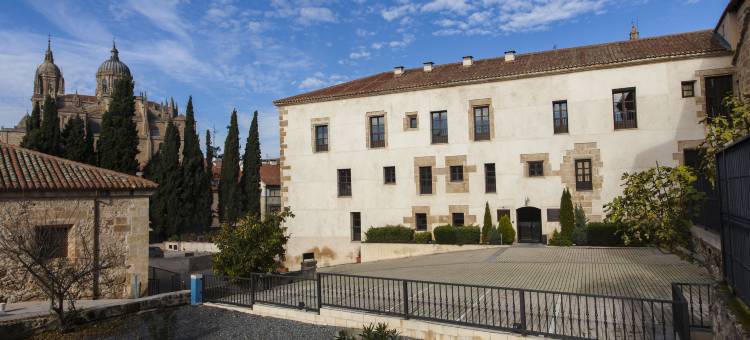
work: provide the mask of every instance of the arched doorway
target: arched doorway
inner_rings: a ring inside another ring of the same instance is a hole
[[[539,243],[542,241],[541,218],[541,210],[534,207],[523,207],[518,209],[517,210],[518,242],[521,243]]]

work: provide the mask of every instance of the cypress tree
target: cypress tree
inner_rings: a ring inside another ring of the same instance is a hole
[[[182,173],[180,167],[179,160],[180,138],[178,129],[170,119],[167,127],[165,137],[160,150],[159,162],[155,171],[150,174],[151,178],[160,184],[150,201],[150,216],[155,233],[156,239],[162,240],[178,233],[178,226],[183,222],[183,203],[180,199],[180,191],[182,184]]]
[[[561,197],[560,210],[560,220],[561,230],[560,234],[563,239],[567,240],[571,240],[572,235],[575,225],[574,208],[572,202],[571,195],[567,187],[563,192]]]
[[[52,155],[58,156],[62,155],[61,144],[61,139],[60,124],[55,99],[48,95],[46,95],[42,113],[42,119],[39,131],[38,151]]]
[[[209,173],[211,178],[213,178],[213,169],[214,153],[215,151],[213,145],[212,147],[211,135],[209,130],[206,130],[206,135],[205,139],[206,147],[206,161],[205,159],[206,167],[206,172]]]
[[[184,220],[181,225],[194,232],[198,232],[211,223],[211,205],[210,178],[206,172],[203,155],[200,148],[200,142],[196,130],[196,123],[193,110],[192,97],[190,97],[185,112],[186,116],[184,134],[184,141],[182,163],[183,180],[181,197],[183,209],[185,213]]]
[[[493,227],[492,222],[491,214],[488,202],[486,202],[483,221],[483,225],[481,231],[481,243],[489,243],[489,237]]]
[[[38,150],[39,146],[39,136],[41,124],[41,111],[39,103],[35,102],[31,115],[26,117],[26,133],[22,140],[21,145],[22,147],[34,150]]]
[[[65,126],[61,134],[63,143],[63,156],[67,159],[80,162],[86,162],[88,157],[85,142],[85,130],[84,123],[80,116],[77,115],[69,120]]]
[[[219,206],[220,218],[222,222],[232,225],[235,223],[240,214],[240,209],[242,205],[241,198],[241,189],[238,182],[239,176],[239,135],[236,109],[231,114],[229,129],[227,137],[225,141],[220,180],[219,197]]]
[[[91,124],[87,122],[84,122],[85,124],[84,153],[86,157],[84,161],[89,164],[93,165],[97,165],[97,156],[94,147],[94,134],[91,127]]]
[[[261,153],[257,118],[259,113],[255,110],[248,135],[243,158],[242,177],[240,183],[242,190],[242,195],[244,203],[242,209],[243,214],[250,214],[254,216],[260,216],[260,194],[261,196],[260,181]]]
[[[116,82],[108,111],[103,115],[102,128],[97,146],[99,166],[105,168],[129,174],[135,174],[138,169],[139,163],[136,158],[138,151],[139,140],[135,123],[133,119],[135,114],[135,108],[133,96],[133,84],[131,79],[123,79]]]

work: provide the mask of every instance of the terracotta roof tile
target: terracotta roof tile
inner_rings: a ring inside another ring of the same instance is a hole
[[[261,181],[267,185],[280,185],[280,168],[278,164],[262,164],[260,170]]]
[[[84,164],[34,151],[4,143],[0,143],[0,192],[21,191],[76,191],[99,190],[124,190],[141,189],[152,190],[157,188],[157,184],[142,178]]]
[[[664,36],[562,49],[515,55],[515,61],[505,62],[504,57],[475,61],[471,67],[463,67],[461,62],[434,66],[432,72],[424,72],[421,68],[407,69],[401,76],[396,76],[391,72],[385,72],[352,81],[274,101],[274,104],[281,106],[312,102],[328,101],[352,97],[370,96],[430,88],[451,86],[463,83],[474,83],[533,76],[541,74],[569,71],[578,71],[612,65],[714,54],[718,55],[731,53],[728,47],[710,30]]]

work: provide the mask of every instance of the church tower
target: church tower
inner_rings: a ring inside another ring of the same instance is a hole
[[[55,98],[64,95],[64,79],[60,70],[57,65],[54,64],[53,54],[51,50],[51,39],[48,39],[48,46],[43,63],[38,66],[35,74],[34,83],[34,92],[32,96],[32,103],[40,102],[40,106],[43,102],[45,97],[49,95]]]
[[[111,52],[111,57],[100,65],[96,74],[96,80],[97,84],[96,89],[96,95],[98,99],[109,98],[111,95],[117,80],[123,79],[127,78],[133,80],[128,66],[119,60],[119,53],[113,41],[113,46]]]

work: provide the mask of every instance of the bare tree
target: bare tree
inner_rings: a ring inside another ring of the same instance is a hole
[[[124,248],[116,249],[122,245],[111,244],[103,245],[98,240],[98,221],[84,209],[77,209],[68,205],[62,210],[39,202],[23,201],[7,202],[0,202],[2,208],[0,214],[0,262],[6,275],[12,275],[12,282],[22,290],[24,285],[33,284],[50,302],[50,311],[56,317],[60,330],[69,330],[77,315],[75,301],[87,297],[96,296],[98,287],[117,282],[115,277],[123,275],[124,263]],[[7,277],[5,283],[10,282]]]

